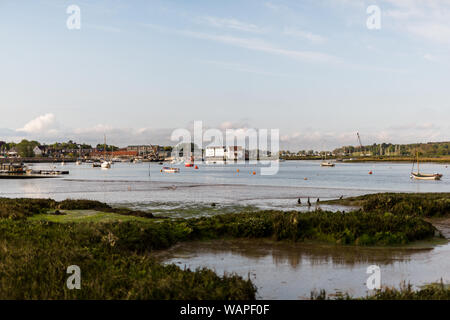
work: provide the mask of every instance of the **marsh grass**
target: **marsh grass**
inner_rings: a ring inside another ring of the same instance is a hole
[[[174,265],[165,266],[156,262],[148,252],[136,252],[136,246],[122,238],[124,229],[120,227],[120,222],[113,225],[94,223],[83,223],[63,224],[47,222],[32,222],[24,220],[0,219],[0,299],[189,299],[254,299],[256,290],[251,282],[235,275],[218,276],[212,270],[200,269],[193,271],[180,269]],[[77,265],[81,268],[82,290],[69,290],[66,286],[67,275],[66,268],[70,265]],[[154,246],[168,246],[165,242]]]
[[[411,284],[401,283],[399,288],[389,287],[384,287],[372,294],[369,294],[364,297],[355,298],[347,293],[327,294],[326,290],[315,291],[311,292],[310,299],[313,300],[450,300],[450,289],[449,285],[446,285],[442,282],[428,284],[417,290],[415,290]]]
[[[372,194],[355,197],[346,198],[341,200],[324,201],[324,203],[357,206],[361,207],[365,212],[380,213],[384,213],[388,212],[397,215],[413,215],[423,217],[442,217],[450,214],[450,193],[379,193],[377,194]]]
[[[275,240],[301,241],[315,240],[347,245],[397,245],[432,238],[436,229],[429,223],[417,216],[412,215],[358,211],[350,212],[328,212],[319,210],[309,212],[251,211],[235,214],[226,214],[190,219],[155,219],[147,212],[130,210],[125,208],[115,209],[105,204],[95,201],[68,200],[59,202],[49,199],[10,199],[0,198],[0,299],[255,299],[256,289],[252,282],[236,275],[217,276],[213,271],[202,269],[193,271],[181,269],[174,265],[162,265],[153,258],[152,251],[169,248],[178,242],[196,240],[228,238],[271,238]],[[79,265],[82,271],[82,290],[68,290],[65,285],[67,277],[65,270],[70,265]],[[66,215],[54,215],[55,210],[61,211]]]

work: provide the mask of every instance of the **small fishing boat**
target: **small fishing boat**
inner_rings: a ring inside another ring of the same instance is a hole
[[[92,166],[95,168],[97,167],[101,167],[101,163],[99,162],[93,162]]]
[[[161,171],[163,172],[170,173],[179,173],[180,171],[180,169],[179,168],[167,167],[163,167]]]
[[[334,167],[335,165],[334,163],[326,159],[326,153],[325,153],[323,161],[321,162],[321,166],[324,167]]]
[[[335,165],[333,162],[329,161],[323,161],[321,164],[322,167],[334,167]]]
[[[419,155],[417,151],[417,170],[416,172],[412,171],[414,170],[414,164],[413,162],[413,166],[411,174],[411,178],[413,179],[420,180],[439,180],[441,179],[443,175],[438,173],[430,174],[428,174],[420,173],[419,168]]]

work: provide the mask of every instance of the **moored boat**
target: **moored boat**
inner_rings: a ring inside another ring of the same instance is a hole
[[[105,162],[104,160],[101,164],[101,168],[104,169],[110,169],[111,167],[111,162],[105,160]]]
[[[180,171],[180,169],[178,168],[168,167],[164,167],[160,170],[163,172],[170,173],[179,173]]]
[[[439,180],[441,179],[443,175],[441,174],[436,173],[434,174],[423,174],[419,172],[411,172],[411,176],[413,179],[420,180]]]
[[[323,161],[321,164],[322,167],[334,167],[335,165],[333,162],[329,161]]]
[[[441,179],[443,175],[438,173],[428,174],[420,173],[419,166],[419,154],[417,151],[417,170],[416,172],[412,171],[411,174],[411,178],[417,180],[441,180]],[[414,169],[414,162],[413,164],[413,171]]]

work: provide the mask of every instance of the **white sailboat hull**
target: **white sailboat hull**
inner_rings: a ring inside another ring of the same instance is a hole
[[[439,180],[442,178],[442,174],[423,174],[416,172],[412,172],[411,174],[411,178],[418,180]]]

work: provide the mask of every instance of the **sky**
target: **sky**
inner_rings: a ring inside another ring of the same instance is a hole
[[[294,150],[312,149],[323,150],[357,143],[356,131],[360,133],[363,144],[387,142],[408,143],[450,140],[450,0],[259,0],[186,1],[164,0],[40,0],[26,1],[0,0],[0,140],[19,141],[24,138],[47,143],[66,140],[96,144],[106,135],[109,143],[121,146],[132,144],[173,144],[169,138],[176,128],[191,128],[194,121],[202,121],[205,128],[233,129],[280,129],[280,148]],[[80,7],[80,29],[69,30],[67,26],[69,4]],[[380,29],[369,29],[366,22],[372,15],[366,8],[375,4],[380,10]]]

